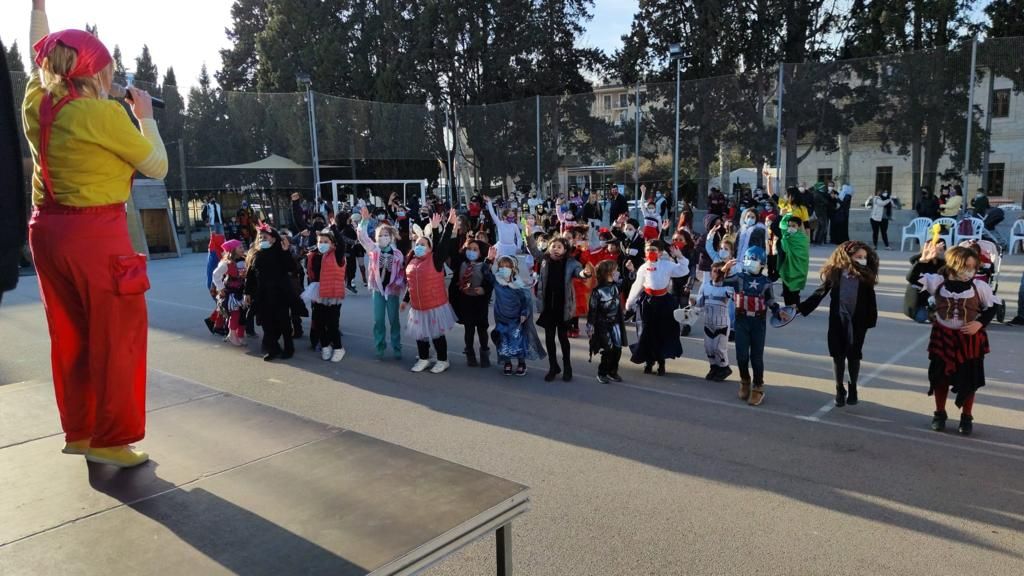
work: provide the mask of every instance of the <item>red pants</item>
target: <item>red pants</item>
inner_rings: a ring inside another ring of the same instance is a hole
[[[67,442],[92,438],[91,446],[108,447],[128,444],[141,440],[145,432],[146,363],[148,321],[144,294],[136,288],[131,295],[119,294],[114,264],[118,257],[134,255],[128,233],[125,209],[121,206],[80,209],[60,207],[37,209],[31,221],[29,240],[36,268],[51,339],[51,360],[56,399]]]

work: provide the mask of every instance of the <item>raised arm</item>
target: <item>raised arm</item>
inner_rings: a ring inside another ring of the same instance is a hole
[[[488,212],[492,220],[496,226],[500,221],[493,205],[493,200],[489,197],[485,196],[485,205]]]

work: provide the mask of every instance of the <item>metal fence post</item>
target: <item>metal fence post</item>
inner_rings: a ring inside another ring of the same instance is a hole
[[[963,190],[965,203],[970,194],[969,183],[971,152],[971,145],[973,121],[974,95],[974,89],[976,78],[977,36],[975,35],[972,40],[971,61],[971,68],[969,78],[969,100],[967,112],[967,117],[966,136],[963,181]]]
[[[536,94],[535,98],[536,116],[536,149],[535,153],[536,157],[536,186],[538,198],[542,196],[541,163],[541,119],[540,96]]]
[[[636,206],[639,207],[641,202],[640,195],[640,126],[641,116],[640,85],[637,81],[635,88],[635,104],[636,108],[635,115],[635,165],[634,184],[635,188],[634,193],[637,202]]]
[[[781,197],[780,186],[781,182],[780,178],[782,171],[782,153],[781,146],[782,138],[782,115],[784,71],[784,63],[778,63],[779,71],[777,91],[777,108],[776,113],[777,121],[776,148],[776,165],[775,186],[773,192]]]

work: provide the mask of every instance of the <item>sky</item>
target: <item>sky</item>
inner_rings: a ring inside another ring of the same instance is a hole
[[[120,0],[47,0],[47,8],[51,29],[84,28],[86,24],[96,24],[101,38],[112,51],[114,43],[120,46],[125,66],[130,72],[134,67],[134,60],[141,52],[143,44],[147,44],[162,77],[168,66],[173,66],[179,85],[189,87],[195,84],[202,65],[206,63],[211,73],[220,67],[219,50],[230,46],[224,31],[231,23],[230,10],[233,0],[137,0],[131,3]],[[587,32],[577,40],[580,46],[595,47],[611,52],[622,46],[621,36],[628,32],[639,0],[595,0],[594,19],[587,24]],[[0,0],[0,37],[7,46],[15,39],[26,62],[30,51],[28,32],[31,0]]]

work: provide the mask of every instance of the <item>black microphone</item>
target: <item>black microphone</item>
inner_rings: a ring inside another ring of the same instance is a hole
[[[110,96],[119,99],[124,99],[130,101],[132,101],[131,93],[123,86],[112,82],[110,90]],[[153,108],[164,109],[166,105],[162,99],[155,97],[151,97]]]

